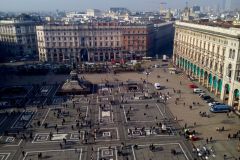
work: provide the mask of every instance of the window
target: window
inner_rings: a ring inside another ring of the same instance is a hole
[[[233,65],[229,64],[227,70],[227,75],[230,79],[231,78],[232,72],[232,66]]]
[[[231,58],[234,59],[235,57],[235,49],[234,51],[233,49],[232,56]]]
[[[232,56],[232,49],[230,49],[229,56],[230,59]]]

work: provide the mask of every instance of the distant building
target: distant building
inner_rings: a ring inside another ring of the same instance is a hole
[[[36,22],[28,20],[1,20],[0,23],[0,49],[1,55],[5,54],[5,56],[10,57],[20,55],[20,56],[27,55],[37,55],[37,49],[36,32],[35,25],[36,27]]]
[[[94,17],[101,17],[102,15],[101,16],[101,11],[97,9],[87,9],[87,16]]]
[[[194,19],[195,18],[191,16],[191,12],[192,13],[190,8],[187,6],[186,6],[183,11],[181,16],[181,20],[184,21],[190,21]]]
[[[110,13],[121,14],[126,14],[131,12],[126,8],[117,7],[113,7],[112,8],[111,7],[109,11]]]
[[[130,25],[122,26],[120,27],[122,31],[122,40],[123,38],[122,45],[122,53],[132,59],[134,59],[138,57],[140,58],[148,55],[152,55],[153,53],[153,49],[154,43],[153,45],[154,35],[154,26],[152,25],[136,25],[132,24],[134,25]]]
[[[175,65],[181,68],[189,75],[196,78],[202,86],[206,87],[207,89],[218,97],[224,102],[232,106],[237,110],[240,110],[240,43],[240,29],[236,28],[228,28],[216,27],[205,25],[195,24],[183,22],[176,22],[175,27],[174,49],[173,60]]]
[[[240,10],[240,1],[238,0],[225,0],[225,10],[227,11],[231,11]]]
[[[98,23],[74,24],[47,24],[36,27],[37,33],[38,46],[39,56],[40,61],[56,62],[57,63],[69,63],[76,62],[76,63],[89,61],[93,62],[102,61],[107,61],[125,59],[135,59],[147,56],[153,55],[155,51],[153,50],[156,48],[154,43],[155,35],[163,35],[161,34],[155,34],[155,30],[153,24],[137,24],[115,23],[114,22],[104,23],[96,22]],[[166,27],[164,25],[157,27],[159,33],[162,29]],[[170,33],[171,30],[164,29],[161,31],[168,31],[164,34]],[[169,38],[165,37],[161,37],[162,41]]]

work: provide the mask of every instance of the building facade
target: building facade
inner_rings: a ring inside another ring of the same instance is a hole
[[[201,85],[202,85],[217,96],[224,102],[232,106],[237,110],[240,110],[240,52],[240,29],[234,28],[229,28],[213,27],[204,25],[194,24],[182,22],[175,22],[175,28],[174,47],[173,60],[174,64],[185,71],[189,75],[197,78]]]
[[[12,56],[21,55],[19,56],[28,55],[37,55],[37,53],[36,28],[35,30],[36,23],[32,21],[16,20],[3,20],[1,21],[0,22],[0,48],[1,54],[5,54],[10,57]]]
[[[122,34],[122,53],[126,56],[130,56],[129,58],[133,59],[143,57],[147,55],[151,55],[153,51],[154,47],[153,49],[154,31],[153,25],[129,25],[127,26],[121,26]]]
[[[94,23],[90,24],[73,24],[65,25],[49,24],[38,26],[36,27],[38,44],[38,48],[40,61],[47,61],[52,62],[63,63],[89,61],[109,61],[113,59],[115,60],[123,58],[126,59],[130,58],[134,55],[146,56],[151,49],[151,36],[153,35],[151,31],[153,25],[144,25],[146,26],[138,25],[133,26],[118,24],[120,23]]]

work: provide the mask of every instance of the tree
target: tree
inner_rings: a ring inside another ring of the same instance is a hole
[[[133,68],[134,66],[134,70],[139,71],[142,69],[141,63],[137,63],[135,64],[134,64]]]

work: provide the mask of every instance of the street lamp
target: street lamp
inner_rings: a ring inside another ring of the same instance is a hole
[[[146,84],[147,90],[147,94],[148,92],[148,76],[149,76],[151,72],[148,70],[145,72],[147,78],[147,82]]]

